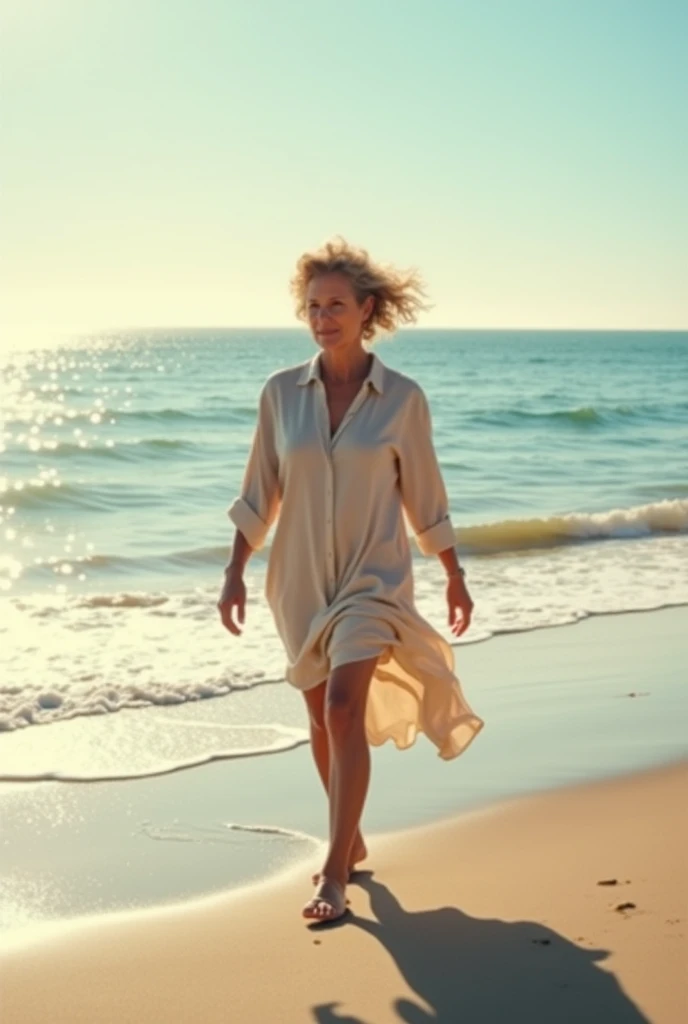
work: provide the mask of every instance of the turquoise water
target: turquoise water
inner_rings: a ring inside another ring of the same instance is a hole
[[[0,502],[1,661],[0,729],[8,730],[129,708],[194,702],[283,680],[283,654],[261,594],[266,551],[254,556],[247,573],[250,601],[245,632],[238,642],[220,628],[215,603],[233,531],[225,512],[240,487],[262,382],[273,370],[307,359],[316,351],[305,331],[235,330],[131,332],[82,338],[60,345],[5,354],[0,376],[2,427]],[[688,603],[688,333],[414,331],[376,347],[383,361],[419,380],[430,399],[436,447],[447,485],[459,549],[476,606],[472,627],[459,644],[487,640],[496,634],[573,622],[593,614]],[[418,608],[449,639],[440,566],[416,553],[415,572]],[[231,749],[280,749],[303,740],[287,731],[255,736],[265,722],[257,715]]]

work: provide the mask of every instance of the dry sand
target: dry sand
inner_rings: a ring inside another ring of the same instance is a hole
[[[2,1024],[146,1024],[257,1022],[264,1024],[317,1021],[321,1024],[455,1024],[599,1024],[651,1021],[655,1024],[683,1024],[688,1019],[686,854],[688,763],[517,801],[484,812],[374,841],[369,867],[349,889],[351,906],[347,920],[331,926],[307,926],[298,914],[310,891],[307,864],[268,884],[188,904],[58,925],[6,949],[0,962]]]

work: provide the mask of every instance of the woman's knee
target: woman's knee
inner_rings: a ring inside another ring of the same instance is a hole
[[[358,729],[362,729],[363,725],[364,710],[361,706],[359,700],[354,699],[352,695],[340,689],[335,689],[331,692],[328,692],[325,703],[325,723],[328,734],[333,741],[342,738],[346,738]]]
[[[371,658],[370,662],[361,662],[341,667],[333,672],[328,681],[324,706],[326,728],[331,739],[335,741],[339,738],[345,739],[355,732],[364,732],[365,712],[370,681],[375,665],[375,660]]]

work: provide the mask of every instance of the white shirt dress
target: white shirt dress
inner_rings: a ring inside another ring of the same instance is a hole
[[[285,677],[303,692],[322,683],[337,665],[378,656],[369,692],[365,723],[368,742],[378,746],[390,738],[400,750],[411,746],[419,732],[425,733],[445,760],[461,754],[484,725],[468,705],[454,671],[453,647],[415,610],[411,553],[403,515],[404,510],[422,553],[432,556],[456,544],[445,488],[433,444],[430,414],[426,397],[418,382],[384,364],[374,352],[370,371],[332,438],[319,351],[310,361],[272,373],[261,390],[257,422],[240,495],[231,504],[227,514],[252,548],[259,551],[273,522],[277,521],[268,561],[264,591],[287,656]],[[442,571],[438,572],[438,586],[446,586]]]

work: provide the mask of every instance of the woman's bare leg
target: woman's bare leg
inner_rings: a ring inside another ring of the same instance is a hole
[[[351,849],[357,832],[367,793],[370,774],[370,753],[365,733],[365,712],[369,687],[377,661],[375,657],[341,666],[333,670],[326,684],[324,714],[329,750],[330,845],[316,894],[304,910],[305,916],[322,919],[340,915],[344,908],[344,888],[348,880]]]
[[[324,682],[318,686],[303,693],[308,708],[310,727],[310,744],[315,764],[325,790],[329,794],[330,749],[325,719],[325,700],[327,684]],[[350,871],[367,856],[367,849],[358,826],[353,841],[348,862]],[[318,881],[319,873],[313,877],[314,884]]]

